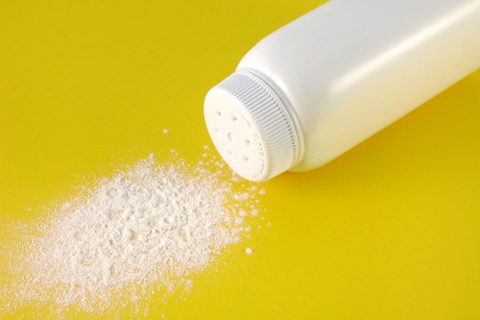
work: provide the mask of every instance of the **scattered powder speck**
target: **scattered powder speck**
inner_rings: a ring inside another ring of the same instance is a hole
[[[165,128],[162,130],[163,134],[168,134],[170,132],[168,128]]]
[[[152,156],[129,169],[116,173],[113,177],[102,180],[69,201],[52,209],[50,213],[36,221],[13,229],[27,236],[12,244],[7,250],[8,262],[5,268],[10,275],[9,280],[0,284],[0,300],[8,300],[0,309],[0,316],[24,305],[54,305],[59,313],[75,308],[81,311],[102,313],[148,298],[160,291],[172,292],[177,288],[189,289],[193,284],[191,275],[204,269],[229,246],[240,241],[251,229],[245,216],[245,208],[254,206],[258,193],[252,185],[242,180],[232,181],[230,173],[217,167],[213,168],[203,163],[191,168],[183,160],[169,161],[165,164],[157,164]],[[244,251],[248,254],[254,253],[250,247]]]
[[[253,249],[251,248],[246,248],[245,251],[246,254],[250,255],[254,253]]]
[[[242,178],[238,175],[236,173],[232,172],[232,175],[231,180],[234,182],[241,182],[242,180]]]
[[[250,194],[246,192],[247,193],[237,193],[234,195],[234,199],[237,200],[247,200],[249,198]]]

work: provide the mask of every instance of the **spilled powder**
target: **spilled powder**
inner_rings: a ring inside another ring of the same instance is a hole
[[[0,285],[0,292],[8,302],[0,307],[0,316],[25,305],[52,305],[58,314],[72,309],[81,311],[101,313],[122,307],[141,299],[148,299],[157,292],[171,292],[178,288],[189,288],[192,284],[192,275],[206,268],[226,249],[246,236],[251,229],[248,223],[249,217],[257,215],[260,209],[258,205],[259,192],[257,188],[237,177],[232,180],[230,171],[214,165],[209,167],[216,160],[202,161],[196,166],[190,168],[183,160],[169,161],[165,164],[157,164],[152,156],[127,170],[116,173],[113,177],[102,180],[70,201],[58,206],[45,217],[35,222],[14,229],[26,235],[25,239],[15,241],[8,249],[7,272],[11,275],[10,280]],[[245,252],[252,255],[253,249],[249,248]]]

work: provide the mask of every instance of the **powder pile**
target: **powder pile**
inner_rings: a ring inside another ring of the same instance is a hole
[[[228,246],[241,240],[251,230],[247,223],[248,217],[258,214],[259,191],[255,186],[244,181],[236,182],[225,178],[225,170],[206,168],[215,161],[203,161],[194,168],[190,168],[182,161],[158,166],[152,156],[128,170],[115,174],[112,178],[101,180],[96,186],[57,208],[44,219],[36,224],[27,241],[22,241],[10,250],[9,267],[16,280],[4,285],[3,293],[14,297],[4,307],[7,311],[26,304],[53,304],[60,312],[71,309],[90,312],[100,312],[125,305],[135,300],[148,298],[157,291],[171,291],[177,288],[191,286],[191,274],[204,269]]]

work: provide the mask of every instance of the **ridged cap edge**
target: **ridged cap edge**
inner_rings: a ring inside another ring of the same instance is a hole
[[[291,166],[297,162],[299,155],[299,147],[298,136],[295,129],[293,120],[282,101],[272,88],[262,79],[249,72],[236,72],[227,78],[212,89],[223,91],[240,103],[240,104],[250,116],[252,123],[249,124],[253,130],[257,131],[255,136],[259,139],[258,144],[264,150],[258,151],[264,153],[261,156],[264,162],[262,172],[258,172],[256,176],[246,176],[241,172],[239,172],[229,163],[236,172],[250,180],[259,181],[265,181],[288,170]]]

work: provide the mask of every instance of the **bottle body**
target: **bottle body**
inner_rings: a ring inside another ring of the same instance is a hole
[[[296,139],[295,152],[298,156],[290,162],[288,170],[301,171],[313,169],[332,160],[390,124],[480,67],[480,0],[406,0],[400,1],[386,0],[333,0],[271,34],[257,44],[240,62],[237,72],[257,77],[275,94],[290,118],[290,125]],[[260,181],[264,179],[249,179]]]

